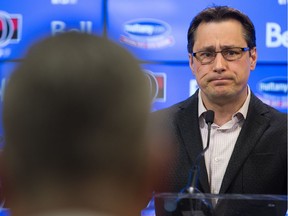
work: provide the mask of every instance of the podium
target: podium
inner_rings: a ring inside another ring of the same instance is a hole
[[[277,195],[260,195],[238,194],[206,194],[200,193],[190,194],[180,193],[182,194],[168,193],[154,194],[155,216],[286,216],[287,206],[287,196]]]

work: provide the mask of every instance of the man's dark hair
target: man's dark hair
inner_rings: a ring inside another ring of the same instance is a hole
[[[202,23],[219,22],[229,20],[236,20],[240,22],[243,27],[244,33],[244,39],[245,39],[247,43],[249,48],[252,48],[256,46],[256,42],[255,29],[253,24],[249,17],[238,10],[227,6],[212,6],[214,7],[209,7],[199,13],[192,21],[189,27],[187,37],[188,42],[187,47],[189,53],[193,53],[193,48],[195,41],[195,37],[198,26]]]

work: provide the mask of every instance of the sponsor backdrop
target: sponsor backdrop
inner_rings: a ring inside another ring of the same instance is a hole
[[[207,6],[216,5],[227,5],[238,8],[250,16],[255,25],[259,58],[256,70],[251,73],[249,84],[254,93],[266,103],[283,112],[287,112],[287,52],[288,42],[287,19],[287,0],[268,0],[264,1],[258,0],[253,1],[247,0],[191,0],[187,1],[165,0],[105,0],[43,0],[39,1],[29,0],[24,1],[9,0],[0,3],[0,108],[2,108],[4,90],[12,70],[23,57],[29,46],[34,42],[47,36],[59,34],[68,31],[77,31],[100,35],[107,37],[126,48],[142,61],[143,69],[150,81],[153,98],[152,110],[158,110],[169,106],[190,96],[197,88],[196,82],[188,66],[188,57],[186,47],[186,35],[190,22],[195,15]],[[3,133],[0,115],[0,139]],[[0,142],[0,149],[4,142]]]
[[[188,57],[186,47],[186,33],[191,20],[198,12],[208,6],[214,5],[227,5],[235,7],[249,15],[256,27],[257,47],[259,54],[259,58],[256,70],[251,73],[249,84],[253,92],[266,103],[271,105],[282,112],[287,112],[287,52],[288,42],[287,19],[287,0],[213,0],[177,0],[78,0],[30,0],[22,1],[10,0],[0,2],[0,108],[2,112],[3,94],[12,70],[20,62],[28,48],[32,43],[44,37],[68,31],[77,31],[100,35],[107,37],[129,50],[142,62],[143,70],[150,80],[151,88],[151,93],[154,99],[152,106],[152,110],[162,109],[187,98],[197,89],[197,84],[188,66]],[[1,121],[2,117],[0,112],[0,149],[4,146],[3,131]],[[0,215],[9,214],[2,211]]]

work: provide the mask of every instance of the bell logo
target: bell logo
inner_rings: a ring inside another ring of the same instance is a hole
[[[92,21],[80,21],[79,23],[79,27],[77,28],[67,28],[67,26],[65,22],[61,21],[52,21],[51,23],[51,27],[52,35],[57,35],[55,34],[62,33],[68,31],[76,31],[84,33],[92,33]]]
[[[266,46],[271,48],[280,47],[282,44],[284,47],[288,47],[288,31],[281,33],[281,27],[280,25],[276,23],[268,22],[266,25]]]

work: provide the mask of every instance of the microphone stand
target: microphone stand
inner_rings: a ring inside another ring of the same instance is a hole
[[[165,211],[169,212],[169,213],[177,211],[176,215],[180,214],[192,216],[200,215],[204,215],[200,212],[198,215],[198,211],[193,209],[202,209],[200,207],[205,205],[205,209],[209,209],[208,214],[211,215],[213,214],[209,211],[211,210],[211,206],[207,201],[203,200],[201,200],[200,206],[199,208],[197,206],[200,204],[196,202],[193,202],[191,198],[188,197],[188,204],[183,197],[177,197],[176,200],[172,199],[168,199],[164,201],[164,207]],[[192,168],[189,176],[189,180],[187,186],[180,191],[180,195],[184,193],[193,194],[197,193],[201,194],[201,193],[197,188],[199,173],[199,164],[205,153],[209,147],[210,140],[211,126],[214,121],[214,111],[210,110],[208,110],[205,114],[205,121],[208,126],[208,133],[207,144],[205,148],[200,153],[196,158],[193,168]],[[189,207],[189,211],[188,212],[186,208],[185,213],[179,213],[182,211],[182,207],[187,207],[187,203]],[[195,204],[197,205],[195,208]]]
[[[214,111],[210,110],[209,110],[206,112],[205,121],[208,127],[207,145],[206,146],[201,153],[197,156],[193,167],[190,173],[190,176],[192,176],[191,181],[190,187],[187,188],[187,192],[190,194],[196,193],[198,189],[197,188],[199,174],[200,170],[199,165],[200,161],[204,156],[205,152],[208,150],[210,142],[211,126],[213,124],[214,120]]]
[[[200,190],[197,188],[198,184],[198,180],[200,171],[199,164],[200,164],[200,160],[204,157],[205,152],[208,150],[210,142],[211,126],[213,124],[214,120],[214,111],[210,110],[208,110],[205,115],[205,121],[208,127],[207,145],[206,146],[200,153],[196,158],[195,161],[193,168],[191,170],[189,178],[191,181],[190,186],[185,191],[189,193],[187,194],[194,194],[198,193],[201,194]],[[185,214],[193,216],[196,215],[204,215],[203,211],[205,211],[205,215],[214,215],[212,211],[212,205],[207,201],[203,198],[198,198],[200,201],[194,201],[194,199],[188,197],[188,202],[190,207],[190,211],[186,212]]]

